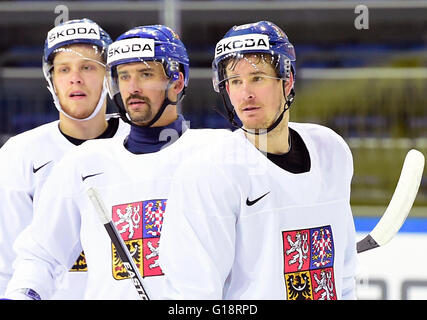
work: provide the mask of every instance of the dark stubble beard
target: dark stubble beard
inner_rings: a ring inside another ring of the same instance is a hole
[[[146,97],[141,96],[137,94],[134,94],[129,96],[126,100],[126,110],[132,122],[139,125],[143,125],[149,122],[153,117],[153,113],[150,99]],[[145,102],[146,103],[146,107],[142,110],[136,113],[137,112],[131,111],[128,107],[129,101],[132,99],[137,99]]]

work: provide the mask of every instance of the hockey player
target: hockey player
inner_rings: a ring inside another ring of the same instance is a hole
[[[95,140],[86,142],[66,155],[54,169],[45,185],[37,204],[35,218],[30,226],[16,242],[17,256],[15,273],[8,286],[6,296],[12,298],[28,298],[21,293],[30,292],[32,297],[47,299],[54,293],[55,270],[61,266],[70,267],[80,251],[84,250],[88,267],[88,283],[85,297],[89,299],[139,299],[138,295],[104,227],[100,221],[86,193],[88,187],[95,187],[105,202],[118,231],[128,247],[144,279],[144,285],[150,299],[156,299],[162,291],[163,273],[157,262],[159,239],[169,191],[170,180],[179,162],[218,136],[230,134],[227,130],[194,130],[187,128],[184,118],[177,113],[176,105],[183,96],[189,80],[189,62],[185,47],[175,32],[169,28],[161,25],[152,25],[133,28],[119,37],[108,49],[109,94],[118,106],[123,119],[132,125],[128,139]]]
[[[163,228],[159,262],[167,278],[165,290],[165,298],[191,299],[354,299],[356,249],[355,232],[350,205],[350,186],[353,170],[351,152],[343,139],[331,130],[320,125],[289,122],[289,111],[294,95],[295,69],[295,52],[285,33],[272,22],[260,22],[232,27],[217,45],[213,65],[214,88],[223,95],[230,122],[236,125],[235,113],[244,125],[223,142],[211,147],[209,152],[195,156],[180,167],[173,181]]]
[[[45,181],[52,169],[67,151],[89,139],[98,139],[126,135],[129,131],[129,125],[120,120],[118,115],[106,115],[106,96],[107,92],[106,79],[106,59],[107,47],[112,41],[109,35],[96,23],[88,19],[66,21],[49,31],[44,45],[43,64],[43,71],[56,107],[59,112],[59,120],[41,126],[10,138],[0,150],[0,295],[4,293],[7,284],[12,274],[12,263],[15,257],[12,246],[18,235],[32,220],[34,207]],[[81,298],[86,277],[84,255],[82,254],[76,262],[68,276],[61,285],[54,298],[61,299]]]

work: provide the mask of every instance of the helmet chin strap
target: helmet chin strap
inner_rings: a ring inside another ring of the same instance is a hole
[[[215,110],[228,120],[231,124],[233,126],[244,131],[246,133],[254,135],[260,135],[267,134],[278,126],[283,119],[284,113],[289,110],[294,99],[295,92],[293,88],[287,98],[285,95],[285,102],[283,110],[277,118],[272,125],[265,129],[255,129],[249,130],[239,126],[235,120],[234,121],[235,113],[234,108],[227,107],[227,101],[226,96],[225,89],[221,89],[221,94],[226,111],[227,111],[227,115],[225,115],[217,109],[215,107]]]
[[[175,101],[171,101],[168,97],[168,91],[172,84],[175,80],[176,79],[172,77],[169,81],[165,90],[165,98],[161,106],[158,111],[155,115],[152,120],[150,120],[148,124],[142,125],[137,125],[132,122],[130,123],[133,125],[141,127],[148,127],[152,126],[155,122],[157,122],[162,115],[164,111],[168,105],[177,105],[180,99],[179,98]],[[126,117],[128,118],[127,115],[126,113]]]
[[[99,112],[102,108],[106,98],[108,92],[107,87],[106,78],[104,78],[103,87],[100,97],[100,98],[96,107],[92,113],[87,117],[83,119],[73,117],[64,111],[60,103],[57,95],[54,89],[51,81],[49,80],[49,84],[47,88],[50,92],[53,98],[54,104],[58,111],[60,112],[68,118],[72,120],[81,122],[83,121],[87,121],[95,117]]]
[[[292,88],[290,95],[289,93],[290,98],[288,99],[285,95],[285,101],[284,108],[280,115],[277,118],[274,123],[267,128],[265,129],[257,129],[249,130],[242,127],[241,129],[245,132],[254,135],[261,135],[269,133],[271,131],[277,127],[283,119],[284,113],[290,108],[293,101],[294,97],[295,94],[293,89]]]
[[[97,105],[91,114],[87,117],[83,119],[73,117],[64,111],[61,105],[54,86],[50,72],[50,70],[43,70],[46,81],[47,80],[48,84],[47,88],[50,92],[52,96],[54,104],[57,110],[69,119],[80,122],[90,120],[96,116],[102,108],[104,104],[106,97],[108,93],[108,83],[106,75],[103,80],[103,85],[99,100]],[[93,59],[83,57],[83,54],[77,53],[72,50],[65,50],[76,54],[84,59],[97,63],[104,67],[105,67],[105,64]]]
[[[277,127],[283,119],[284,114],[289,108],[285,102],[284,109],[280,114],[272,125],[271,125],[266,129],[246,129],[242,127],[241,129],[246,133],[254,135],[261,135],[269,133],[271,131]]]

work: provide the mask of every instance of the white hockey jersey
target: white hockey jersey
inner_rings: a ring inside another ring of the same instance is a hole
[[[163,273],[158,264],[158,245],[165,208],[169,194],[170,181],[179,163],[192,156],[200,147],[208,144],[218,137],[232,134],[227,130],[197,129],[188,129],[178,140],[158,152],[146,154],[132,154],[123,146],[123,139],[94,140],[88,141],[68,153],[53,170],[43,189],[36,207],[35,219],[16,241],[17,259],[14,265],[16,269],[12,279],[9,283],[6,295],[17,288],[33,288],[43,299],[47,299],[53,294],[56,270],[62,268],[71,266],[80,252],[84,250],[88,268],[86,299],[139,299],[138,295],[122,264],[108,235],[86,193],[89,187],[96,188],[104,201],[118,230],[128,247],[144,279],[143,285],[151,299],[156,299],[163,290]]]
[[[0,295],[4,294],[8,282],[12,274],[12,263],[16,256],[13,250],[13,245],[17,237],[29,224],[33,217],[33,207],[39,197],[41,189],[52,169],[64,154],[75,146],[59,130],[59,121],[54,121],[10,138],[0,150]],[[54,298],[59,299],[66,299],[79,298],[83,292],[86,274],[76,263],[74,268],[75,272],[70,272],[66,275],[69,279],[64,278]],[[114,136],[124,136],[129,133],[129,125],[119,119],[119,126]],[[112,115],[107,115],[107,119],[111,119]]]
[[[159,261],[167,278],[164,298],[175,299],[354,299],[356,253],[355,230],[350,205],[350,187],[353,171],[352,155],[344,140],[331,130],[318,125],[290,123],[289,127],[293,129],[302,137],[310,156],[311,166],[309,172],[294,174],[282,169],[269,160],[246,139],[242,130],[238,130],[225,142],[197,155],[178,169],[172,187],[164,222]]]

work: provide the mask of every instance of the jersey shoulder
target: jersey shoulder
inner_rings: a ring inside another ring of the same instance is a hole
[[[300,123],[290,122],[289,125],[290,128],[295,130],[304,140],[310,140],[315,143],[317,147],[327,152],[334,150],[341,151],[347,154],[351,154],[349,147],[344,138],[332,129],[322,125],[310,123]]]
[[[226,129],[219,129],[203,128],[201,129],[187,129],[183,135],[187,139],[191,139],[192,141],[196,141],[198,140],[206,144],[216,141],[216,139],[222,139],[230,136],[232,132],[230,130]]]
[[[67,197],[71,197],[81,193],[83,188],[82,177],[87,172],[93,173],[94,172],[104,171],[104,168],[115,162],[115,158],[117,158],[117,153],[120,148],[120,144],[123,144],[123,138],[117,137],[112,138],[88,140],[78,146],[75,146],[63,155],[63,156],[54,167],[47,182],[51,181],[48,188],[56,188],[60,191],[62,196]],[[67,181],[67,183],[59,183],[59,181]]]
[[[0,149],[0,167],[14,174],[18,174],[18,172],[25,172],[32,167],[37,168],[48,162],[54,162],[63,155],[66,150],[72,146],[61,134],[58,128],[58,121],[54,121],[24,132],[10,138]]]
[[[63,159],[65,161],[71,161],[71,162],[80,160],[84,158],[89,158],[103,156],[113,153],[116,148],[121,144],[123,144],[125,137],[120,135],[115,135],[114,137],[105,139],[94,139],[88,140],[84,142],[80,145],[76,146],[66,153]]]
[[[23,190],[30,190],[39,182],[44,180],[57,160],[72,146],[61,134],[58,128],[58,121],[54,121],[24,132],[10,138],[0,149],[0,185],[10,189]]]
[[[336,132],[330,128],[319,124],[309,123],[303,123],[289,122],[289,126],[290,128],[296,130],[294,131],[306,133],[313,137],[318,137],[321,139],[334,139],[341,140],[343,141],[342,137]]]
[[[252,158],[262,155],[245,137],[244,134],[237,133],[226,129],[193,129],[191,134],[196,137],[198,143],[190,143],[193,148],[187,157],[185,157],[181,167],[194,172],[197,170],[201,172],[210,171],[220,168],[227,170],[229,169],[234,170],[242,164],[245,165],[248,158]]]
[[[180,152],[184,152],[191,153],[191,157],[192,156],[201,152],[206,152],[206,150],[210,148],[217,143],[218,143],[230,135],[230,131],[226,129],[187,129],[177,141],[171,145],[168,149],[172,152],[176,151]]]
[[[55,121],[48,123],[29,130],[18,134],[8,139],[1,149],[6,150],[21,150],[27,153],[29,153],[28,147],[31,151],[33,149],[37,149],[40,144],[51,142],[53,137],[61,135],[58,126],[59,121]]]
[[[317,161],[320,167],[326,172],[335,173],[342,176],[345,171],[348,175],[347,176],[351,178],[353,174],[353,157],[350,149],[343,137],[328,127],[316,124],[306,123],[289,123],[289,127],[293,129],[301,136],[309,151],[312,161]]]

